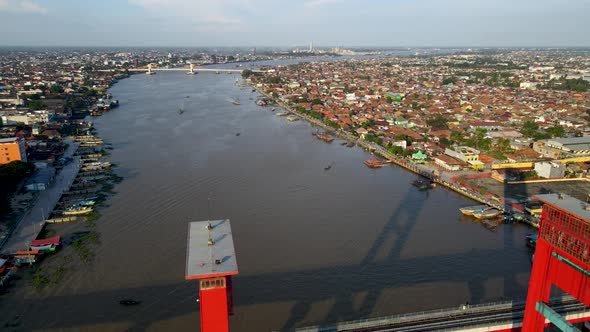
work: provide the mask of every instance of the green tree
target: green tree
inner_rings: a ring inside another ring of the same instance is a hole
[[[560,126],[554,126],[556,127],[551,127],[546,129],[546,132],[553,137],[564,137],[566,136],[566,132],[564,128]]]
[[[241,74],[243,78],[247,78],[254,74],[254,72],[253,71],[249,69],[244,69],[246,70],[243,70]]]
[[[525,121],[523,125],[522,134],[528,137],[534,137],[537,132],[539,128],[538,124],[532,121]]]
[[[50,92],[53,94],[59,94],[64,92],[64,88],[59,85],[52,85],[50,89]]]
[[[316,98],[312,100],[312,105],[323,105],[323,103],[321,99],[317,98]]]
[[[448,129],[448,120],[444,117],[441,115],[437,115],[436,117],[429,119],[426,120],[426,122],[430,127],[444,129]]]
[[[27,100],[28,105],[31,110],[39,110],[44,109],[47,107],[44,103],[39,100]]]
[[[455,84],[457,81],[455,77],[447,77],[443,79],[442,84],[445,85],[451,84]]]

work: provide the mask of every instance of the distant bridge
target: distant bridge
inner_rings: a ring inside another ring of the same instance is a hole
[[[244,69],[218,68],[213,68],[197,67],[192,64],[190,66],[186,67],[160,68],[152,66],[150,63],[147,67],[137,68],[128,68],[127,71],[132,72],[145,72],[148,74],[153,74],[158,71],[184,71],[188,74],[194,74],[198,72],[218,72],[241,73]],[[106,69],[104,70],[98,70],[104,72],[110,72],[121,69]],[[253,69],[252,72],[257,72],[261,73],[266,71]]]

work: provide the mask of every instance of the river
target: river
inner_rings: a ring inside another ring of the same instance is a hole
[[[232,331],[269,331],[330,322],[457,306],[464,302],[479,303],[510,298],[524,299],[530,270],[530,253],[524,244],[524,235],[532,230],[522,225],[501,225],[493,231],[461,216],[457,208],[475,203],[441,187],[424,193],[409,184],[416,176],[395,166],[369,170],[362,162],[371,156],[362,149],[324,143],[311,135],[316,129],[301,121],[291,123],[254,103],[257,94],[234,83],[238,75],[207,73],[189,76],[176,71],[151,76],[140,74],[121,81],[109,90],[121,107],[94,120],[100,136],[114,147],[110,160],[118,165],[116,173],[125,177],[97,223],[102,240],[93,263],[68,272],[61,283],[38,295],[20,281],[16,290],[0,298],[0,309],[8,316],[21,315],[24,329],[111,331],[135,330],[166,331],[199,330],[198,285],[193,281],[184,281],[187,222],[227,217],[231,220],[240,275],[234,278],[235,315],[230,320]],[[116,302],[125,296],[143,301],[140,306],[122,307]],[[82,225],[51,226],[64,233]],[[184,105],[185,113],[178,114],[179,105]],[[241,106],[233,106],[232,100],[239,99]]]

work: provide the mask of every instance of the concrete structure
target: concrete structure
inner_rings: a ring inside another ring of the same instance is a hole
[[[24,140],[15,137],[13,138],[8,138],[0,139],[0,165],[12,162],[18,160],[25,162],[27,161],[25,149],[25,145]]]
[[[583,136],[585,137],[565,138],[558,138],[538,141],[533,144],[533,149],[546,157],[555,159],[584,156],[590,156],[590,136]]]
[[[590,306],[590,205],[571,197],[563,194],[543,194],[534,197],[544,203],[540,226],[529,284],[522,330],[534,332],[543,331],[547,319],[563,331],[575,331],[572,325],[568,322],[568,318],[562,316],[549,305],[549,298],[552,288],[558,288],[573,297],[586,306]]]
[[[229,332],[228,316],[233,314],[233,296],[231,276],[238,274],[238,270],[230,224],[230,220],[214,220],[189,223],[185,280],[200,279],[200,285],[199,297],[200,301],[201,332]]]
[[[446,170],[451,171],[457,171],[461,170],[462,162],[452,157],[445,155],[440,155],[435,157],[434,158],[435,164],[441,167]]]
[[[535,164],[534,169],[540,177],[551,179],[556,178],[563,178],[565,174],[566,165],[562,163],[552,162],[539,162]]]
[[[47,123],[51,121],[54,116],[54,112],[46,110],[39,110],[35,111],[28,112],[16,111],[6,111],[0,112],[2,121],[5,125],[10,125],[19,123],[23,123],[26,125],[32,125],[40,123]]]
[[[479,161],[479,157],[480,151],[466,146],[459,146],[452,149],[448,148],[445,149],[445,154],[447,155],[465,162],[471,165],[472,168],[477,169],[483,169],[486,165]]]
[[[55,177],[55,168],[51,167],[46,167],[44,168],[38,168],[36,172],[26,181],[25,186],[27,190],[32,191],[39,191],[46,190],[53,181]]]

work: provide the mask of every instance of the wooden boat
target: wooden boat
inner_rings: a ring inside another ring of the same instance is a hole
[[[130,299],[123,299],[118,302],[122,305],[128,306],[133,305],[137,305],[141,303],[141,301],[138,301]]]
[[[327,133],[315,133],[314,135],[319,139],[325,141],[325,142],[330,143],[335,140],[334,139],[334,138]]]
[[[83,206],[85,207],[79,206],[81,207],[74,207],[66,209],[63,213],[65,215],[81,215],[90,213],[94,210],[93,209],[92,207]]]
[[[37,250],[41,252],[55,252],[56,248],[57,247],[53,244],[47,244],[49,245],[37,246],[31,246],[30,249],[33,250]]]
[[[374,158],[371,159],[365,160],[364,163],[367,166],[371,168],[379,168],[384,166],[388,163]]]
[[[431,183],[426,181],[419,180],[415,180],[411,183],[420,190],[422,191],[430,189],[434,188],[433,187]]]
[[[290,114],[286,112],[285,112],[280,112],[275,114],[278,116],[286,116]]]
[[[294,115],[291,115],[286,117],[287,121],[291,122],[298,121],[299,121],[299,118],[298,117]]]
[[[487,209],[489,209],[491,208],[487,205],[475,205],[477,206],[472,206],[460,208],[461,213],[465,215],[472,216],[477,212],[481,212]]]
[[[351,142],[349,142],[346,146],[350,148],[353,147],[354,147],[355,143]]]
[[[494,208],[490,208],[492,209],[489,209],[477,212],[474,212],[473,215],[475,218],[480,219],[492,218],[496,217],[501,214],[501,211]]]

